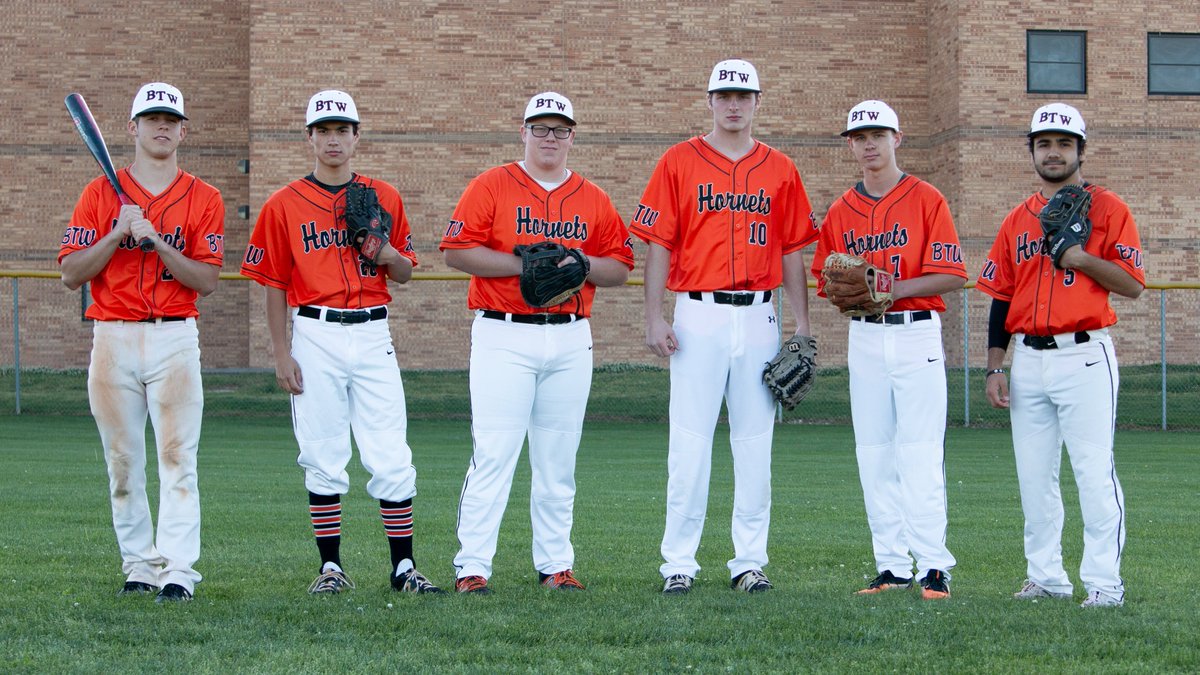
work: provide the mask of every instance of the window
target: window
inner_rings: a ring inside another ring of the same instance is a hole
[[[1179,34],[1149,33],[1148,38],[1148,94],[1200,94],[1200,34]]]
[[[1086,33],[1082,31],[1027,31],[1027,91],[1031,93],[1086,93]]]

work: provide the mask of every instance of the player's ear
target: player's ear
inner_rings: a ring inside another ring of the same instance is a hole
[[[129,120],[127,128],[129,135],[136,137],[137,133],[137,118]]]
[[[902,145],[903,132],[895,131],[894,134],[894,148],[898,148]]]

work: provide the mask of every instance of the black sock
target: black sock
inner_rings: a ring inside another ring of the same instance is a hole
[[[323,568],[325,563],[332,562],[341,567],[340,558],[340,549],[342,514],[340,495],[319,495],[309,491],[310,517]]]
[[[413,532],[412,497],[401,502],[394,502],[380,499],[380,511],[389,545],[393,575],[400,562],[406,559],[412,560],[414,565],[412,538]]]

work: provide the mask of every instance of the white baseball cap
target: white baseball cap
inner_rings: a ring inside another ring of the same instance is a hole
[[[184,113],[184,102],[182,94],[179,89],[169,84],[161,82],[151,82],[143,85],[138,92],[133,101],[130,119],[153,112],[165,112],[173,114],[184,120],[188,119]]]
[[[1067,133],[1086,140],[1086,126],[1083,118],[1079,111],[1072,106],[1062,103],[1052,103],[1039,108],[1033,115],[1029,135],[1031,137],[1040,133],[1053,131]]]
[[[550,91],[533,95],[527,104],[524,115],[524,121],[539,117],[551,115],[559,116],[564,118],[573,125],[576,124],[572,104],[569,99],[558,93]]]
[[[761,93],[758,74],[754,66],[745,60],[735,59],[728,59],[720,62],[715,65],[710,76],[708,91],[710,93],[718,91],[748,91]]]
[[[867,100],[861,102],[852,108],[848,114],[846,128],[840,135],[845,136],[858,129],[881,128],[891,129],[896,132],[900,132],[898,117],[894,110],[885,102],[878,100]]]
[[[309,101],[306,114],[306,126],[311,126],[319,122],[328,121],[343,121],[357,124],[360,122],[355,103],[351,96],[347,93],[339,90],[326,90],[314,94]]]

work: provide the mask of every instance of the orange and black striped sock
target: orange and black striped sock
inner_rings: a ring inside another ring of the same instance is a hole
[[[399,502],[394,502],[380,499],[380,511],[388,541],[392,562],[393,573],[399,563],[405,559],[413,560],[413,552],[412,537],[413,533],[412,498]]]
[[[332,562],[340,566],[340,548],[342,515],[340,495],[320,495],[310,492],[309,497],[310,517],[317,545],[323,565],[328,562]]]

